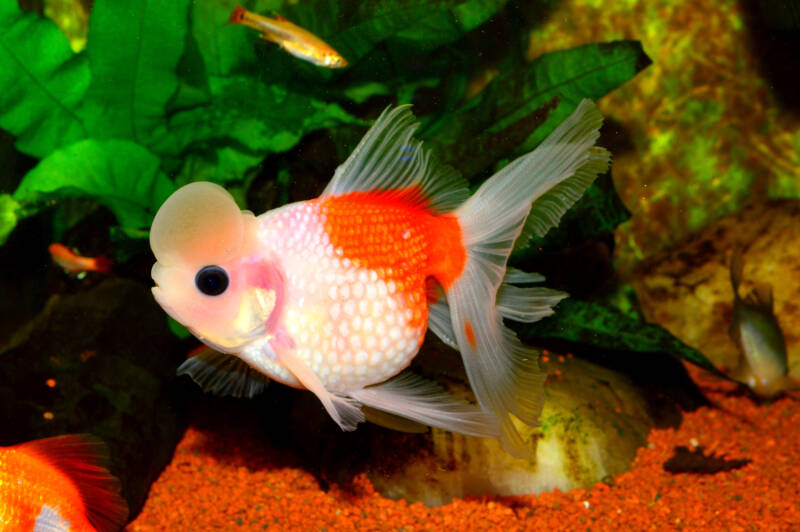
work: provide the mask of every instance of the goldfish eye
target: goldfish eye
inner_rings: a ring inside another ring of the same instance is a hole
[[[198,289],[204,294],[211,296],[216,296],[225,292],[229,284],[228,273],[221,267],[213,265],[201,268],[197,273],[195,277],[195,283]]]

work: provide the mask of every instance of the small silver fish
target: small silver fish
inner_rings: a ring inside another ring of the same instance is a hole
[[[742,278],[743,262],[741,249],[737,248],[733,253],[730,264],[730,274],[734,297],[733,316],[729,331],[729,335],[740,351],[739,366],[731,373],[731,377],[741,383],[747,385],[758,397],[769,398],[775,397],[785,391],[800,388],[800,381],[788,376],[787,350],[782,331],[773,311],[773,301],[772,288],[769,284],[763,283],[756,285],[753,291],[743,298],[739,297],[739,285]]]

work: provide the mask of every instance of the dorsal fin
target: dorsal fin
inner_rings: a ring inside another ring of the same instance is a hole
[[[404,201],[421,204],[438,213],[444,213],[453,210],[466,200],[469,194],[466,182],[454,168],[443,164],[428,150],[422,147],[422,142],[412,137],[418,126],[408,104],[394,108],[386,108],[345,162],[340,165],[322,195],[337,195],[355,192],[382,192],[402,195]]]
[[[281,15],[276,13],[273,17],[276,20],[282,22],[287,22],[292,23],[288,19]]]
[[[17,449],[35,456],[59,470],[72,481],[79,493],[84,504],[87,520],[100,532],[110,532],[119,530],[126,522],[128,515],[128,507],[126,501],[119,495],[119,481],[107,470],[108,454],[107,448],[103,441],[90,434],[75,434],[55,437],[32,441],[17,446]]]
[[[262,393],[268,384],[270,379],[238,357],[233,355],[218,352],[206,347],[194,356],[189,358],[178,367],[177,375],[189,375],[204,391],[208,391],[220,396],[245,397],[250,398]]]
[[[767,283],[758,283],[746,298],[747,303],[771,314],[773,310],[773,294],[771,285]]]

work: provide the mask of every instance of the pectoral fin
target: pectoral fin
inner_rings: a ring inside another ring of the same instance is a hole
[[[365,421],[365,417],[360,408],[360,404],[356,400],[329,392],[315,374],[303,361],[296,357],[288,350],[276,349],[275,353],[279,362],[290,371],[299,382],[307,389],[315,394],[322,403],[328,413],[343,431],[351,431],[356,429],[358,423]]]
[[[245,397],[250,398],[262,393],[268,384],[270,379],[235,355],[220,353],[209,348],[207,348],[182,363],[177,370],[177,375],[189,375],[204,391],[208,391],[220,396]]]

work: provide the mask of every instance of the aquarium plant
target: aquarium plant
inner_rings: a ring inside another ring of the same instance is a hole
[[[61,234],[92,209],[74,214],[73,202],[109,209],[117,223],[109,227],[114,242],[144,241],[156,209],[176,188],[193,181],[212,181],[230,190],[241,207],[262,211],[293,199],[296,162],[313,159],[341,162],[381,110],[389,104],[411,103],[422,124],[417,134],[475,186],[515,156],[534,148],[585,98],[598,99],[638,74],[651,61],[636,40],[589,44],[526,60],[528,28],[557,21],[533,20],[532,11],[505,0],[312,0],[301,2],[255,0],[242,2],[245,8],[262,14],[279,14],[324,39],[347,59],[348,68],[329,70],[297,59],[244,26],[226,25],[237,0],[96,0],[90,12],[85,49],[77,37],[77,52],[53,20],[20,9],[14,0],[0,5],[0,127],[14,136],[16,149],[39,162],[19,180],[15,190],[0,194],[0,242],[4,242],[20,220],[50,209],[72,215],[55,215],[54,234]],[[674,339],[669,333],[599,301],[564,300],[555,316],[527,328],[527,338],[556,338],[631,351],[667,351],[712,368],[703,356]],[[524,265],[541,250],[560,249],[591,238],[607,238],[628,215],[607,175],[594,184],[565,217],[563,225],[539,240],[528,227],[519,240],[511,263]],[[249,205],[258,187],[275,190],[267,204]],[[325,138],[322,154],[305,149],[318,138]],[[325,175],[310,198],[331,176]]]

